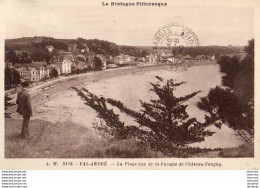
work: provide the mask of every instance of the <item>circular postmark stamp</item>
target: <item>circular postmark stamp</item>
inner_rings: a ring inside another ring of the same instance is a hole
[[[189,28],[185,26],[175,23],[171,23],[173,24],[169,24],[159,29],[154,36],[152,41],[152,45],[155,47],[161,47],[165,46],[172,47],[178,47],[176,46],[183,47],[187,46],[191,47],[195,46],[194,47],[199,45],[199,42],[197,37],[193,31]]]

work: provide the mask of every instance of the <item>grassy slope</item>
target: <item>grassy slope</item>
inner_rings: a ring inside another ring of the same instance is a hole
[[[69,122],[61,124],[56,124],[40,120],[32,120],[30,126],[30,139],[22,139],[20,136],[21,126],[22,120],[18,120],[7,118],[5,120],[5,158],[159,158],[167,157],[160,154],[138,146],[134,139],[110,141],[105,139],[98,135],[95,131]],[[254,144],[245,144],[235,148],[227,148],[221,151],[213,151],[198,153],[190,158],[221,158],[254,157]]]
[[[92,130],[71,123],[55,124],[41,120],[32,120],[30,126],[30,139],[22,139],[20,136],[21,126],[22,120],[16,120],[8,118],[5,121],[5,157],[8,158],[113,158],[134,158],[138,157],[142,158],[157,157],[163,157],[158,154],[140,147],[136,143],[134,139],[125,140],[109,141],[104,139],[99,136]]]

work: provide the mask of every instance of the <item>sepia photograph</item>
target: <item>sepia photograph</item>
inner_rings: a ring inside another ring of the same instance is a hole
[[[33,159],[38,158],[53,159],[109,159],[184,158],[255,158],[255,86],[255,72],[254,11],[253,4],[238,7],[234,2],[233,6],[204,4],[178,4],[168,1],[148,1],[142,2],[128,1],[70,1],[15,0],[2,2],[2,6],[10,8],[4,14],[4,82],[4,159]],[[187,166],[201,166],[196,163]]]

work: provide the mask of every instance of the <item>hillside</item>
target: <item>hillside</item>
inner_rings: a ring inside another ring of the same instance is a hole
[[[67,51],[69,46],[75,43],[78,50],[83,49],[87,46],[91,52],[98,54],[116,56],[120,54],[126,54],[131,56],[140,57],[144,57],[149,54],[153,53],[154,49],[152,46],[132,46],[118,45],[114,43],[107,41],[95,39],[91,39],[89,40],[81,38],[75,39],[55,39],[51,37],[22,37],[24,38],[10,39],[5,39],[5,48],[8,53],[8,51],[23,50],[29,52],[30,56],[34,60],[42,60],[44,56],[48,59],[54,54],[60,51]],[[161,47],[160,49],[170,50],[174,52],[172,53],[178,54],[194,56],[201,55],[210,55],[231,54],[235,54],[243,52],[243,47],[237,46],[213,46],[183,47],[185,48],[173,47],[172,49],[165,47]],[[46,48],[47,45],[52,45],[55,49],[51,55]]]
[[[114,43],[102,40],[94,39],[87,40],[82,38],[74,39],[57,39],[46,37],[22,37],[24,38],[10,39],[6,39],[5,42],[5,48],[7,51],[10,50],[24,50],[30,53],[31,52],[35,51],[37,49],[44,49],[46,45],[52,45],[54,46],[56,50],[62,50],[66,51],[67,50],[69,45],[71,44],[75,44],[77,45],[77,49],[83,49],[85,44],[86,45],[87,45],[90,51],[99,54],[109,55],[116,56],[122,53],[134,56],[144,57],[148,55],[148,51],[146,49],[142,49],[137,47],[120,46]]]

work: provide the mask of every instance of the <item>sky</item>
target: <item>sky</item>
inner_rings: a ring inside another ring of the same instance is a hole
[[[213,5],[194,5],[181,3],[177,4],[172,1],[160,0],[161,1],[151,0],[146,0],[141,2],[167,2],[167,7],[120,7],[102,6],[102,1],[98,0],[87,0],[83,1],[75,0],[73,1],[65,0],[2,0],[0,5],[3,10],[1,18],[4,23],[5,38],[14,38],[40,36],[44,36],[58,38],[74,39],[80,37],[88,39],[93,39],[95,38],[112,42],[123,45],[144,46],[148,46],[152,45],[152,40],[156,32],[166,24],[177,23],[184,25],[192,30],[196,35],[201,46],[210,45],[246,45],[248,41],[254,37],[254,13],[253,8],[246,6],[228,6],[221,4]],[[112,0],[103,0],[110,3]],[[136,1],[130,0],[127,2],[134,2]],[[112,2],[121,2],[116,0]]]

